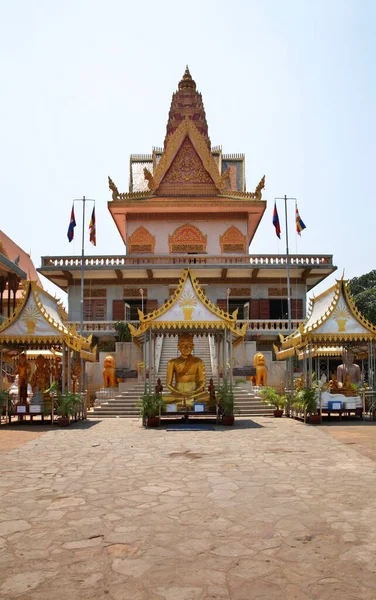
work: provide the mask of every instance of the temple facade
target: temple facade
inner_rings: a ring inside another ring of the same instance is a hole
[[[237,309],[237,320],[247,324],[247,339],[256,341],[259,349],[271,348],[280,333],[288,334],[286,256],[273,254],[257,255],[251,254],[252,242],[267,205],[262,195],[266,177],[255,176],[254,191],[247,192],[245,181],[245,158],[243,154],[225,154],[220,146],[211,145],[203,100],[187,68],[172,98],[163,147],[153,148],[151,154],[130,155],[129,191],[120,193],[112,177],[108,177],[111,196],[108,207],[126,248],[126,254],[117,256],[85,256],[84,330],[88,335],[92,333],[105,339],[115,335],[114,324],[117,320],[139,321],[138,308],[146,314],[160,307],[175,291],[183,270],[189,267],[212,303],[231,313]],[[306,315],[306,293],[336,269],[330,255],[290,255],[290,270],[292,329],[296,328]],[[81,258],[68,256],[42,256],[41,273],[69,294],[69,322],[80,324],[80,284]]]

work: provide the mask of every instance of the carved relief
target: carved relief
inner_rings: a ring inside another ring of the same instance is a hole
[[[162,181],[164,183],[178,183],[183,182],[196,183],[213,183],[213,181],[209,174],[205,169],[201,161],[188,136],[184,140],[173,162]]]
[[[220,238],[220,245],[222,253],[246,253],[246,237],[236,226],[230,226]]]
[[[129,236],[128,241],[128,248],[129,254],[144,254],[142,253],[154,254],[155,238],[144,226],[140,226]]]
[[[140,289],[141,288],[124,288],[123,293],[123,297],[126,298],[141,298]],[[144,294],[143,293],[144,298],[148,296],[148,288],[143,288]]]
[[[84,298],[106,298],[107,292],[106,288],[94,289],[86,288],[88,289],[84,289]]]
[[[189,224],[178,227],[172,235],[169,235],[169,249],[170,253],[182,253],[193,252],[202,253],[206,252],[207,236],[202,234],[202,232],[196,227]]]
[[[244,297],[248,298],[251,297],[251,288],[230,288],[230,291],[229,296],[232,297]]]
[[[271,297],[287,297],[288,293],[287,288],[283,287],[275,287],[271,288],[268,288],[268,296]]]

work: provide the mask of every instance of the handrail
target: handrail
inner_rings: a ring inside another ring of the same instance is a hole
[[[249,265],[255,268],[270,266],[284,266],[287,264],[285,255],[234,255],[230,256],[226,255],[160,255],[128,256],[120,255],[88,256],[84,257],[84,264],[85,268],[106,268],[110,267],[119,268],[126,266],[139,265],[228,265],[232,264],[243,265]],[[332,255],[313,255],[289,255],[289,262],[290,267],[304,267],[333,266]],[[42,263],[41,268],[62,268],[81,269],[81,256],[43,256],[41,259]]]
[[[267,319],[263,320],[259,319],[257,320],[238,320],[237,323],[240,327],[243,323],[247,323],[247,330],[254,332],[260,331],[283,332],[289,331],[289,324],[287,319],[277,320],[279,319]],[[115,332],[115,325],[116,321],[83,321],[83,332]],[[304,320],[291,320],[291,327],[294,331]],[[80,329],[80,321],[69,321],[70,326],[75,324],[78,332]],[[127,322],[137,327],[139,325],[139,321],[136,320]]]

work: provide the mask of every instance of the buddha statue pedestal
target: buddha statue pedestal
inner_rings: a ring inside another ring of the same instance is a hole
[[[179,337],[178,348],[180,352],[180,356],[169,361],[167,367],[167,375],[166,384],[170,393],[163,395],[163,400],[167,405],[176,404],[176,411],[194,411],[194,403],[205,404],[205,410],[208,410],[210,406],[210,395],[206,390],[206,378],[204,362],[199,357],[191,355],[194,347],[192,334],[181,334]]]

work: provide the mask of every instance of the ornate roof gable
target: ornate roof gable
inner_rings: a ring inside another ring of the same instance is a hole
[[[168,137],[166,148],[153,174],[145,168],[144,173],[148,183],[149,191],[158,193],[160,185],[175,183],[180,190],[183,183],[209,185],[214,193],[219,193],[228,189],[228,172],[220,175],[217,164],[208,147],[203,137],[190,119],[186,117],[173,134]]]
[[[16,342],[46,344],[64,342],[71,348],[75,350],[90,350],[90,339],[78,335],[74,327],[68,326],[64,319],[64,314],[57,300],[33,282],[28,281],[24,287],[24,294],[12,316],[3,323],[0,328],[0,340],[7,342]]]
[[[376,328],[357,309],[349,292],[348,282],[343,279],[336,281],[336,284],[315,298],[310,299],[310,305],[306,319],[294,333],[283,339],[281,347],[285,349],[294,346],[299,346],[307,341],[317,341],[338,342],[355,341],[376,338]]]
[[[236,325],[237,310],[231,315],[221,309],[209,300],[200,286],[197,279],[193,276],[188,268],[183,273],[175,292],[163,305],[146,316],[139,310],[140,326],[137,331],[130,323],[132,336],[138,337],[150,328],[175,330],[188,329],[221,329],[226,328],[233,332],[236,337],[242,338],[245,332],[244,328],[238,329]]]

